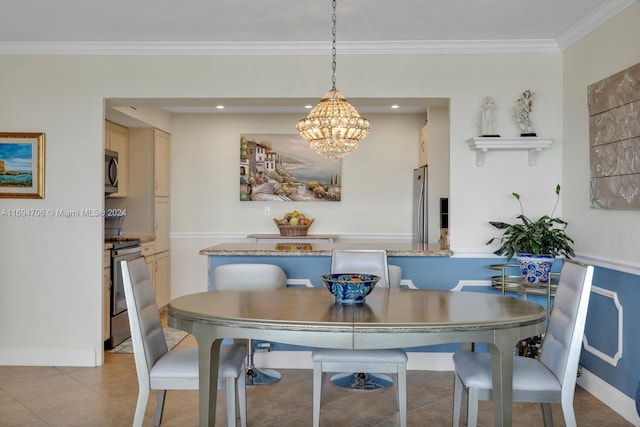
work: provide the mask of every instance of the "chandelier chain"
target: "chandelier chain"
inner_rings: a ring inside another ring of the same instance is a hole
[[[332,7],[333,7],[332,22],[332,89],[335,90],[336,88],[336,20],[337,22],[336,7],[337,3],[336,0],[333,0]]]
[[[333,159],[339,159],[356,149],[361,141],[369,134],[370,124],[368,120],[360,116],[355,108],[351,105],[340,91],[336,89],[336,23],[337,19],[336,6],[337,0],[332,0],[333,11],[332,18],[332,89],[324,95],[318,104],[312,108],[307,117],[298,121],[296,127],[301,136],[308,142],[310,148],[326,158]]]

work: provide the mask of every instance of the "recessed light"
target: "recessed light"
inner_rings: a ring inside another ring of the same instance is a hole
[[[391,105],[391,108],[394,109],[398,109],[399,107],[399,105]]]
[[[305,105],[304,109],[305,108],[306,109],[310,109],[314,107],[311,105]]]
[[[225,105],[217,105],[216,108],[221,110],[222,109],[226,108],[223,106]]]

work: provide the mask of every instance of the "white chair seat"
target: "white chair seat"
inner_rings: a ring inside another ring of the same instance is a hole
[[[513,388],[514,392],[513,397],[513,401],[522,401],[518,396],[521,392],[538,391],[561,392],[561,383],[550,370],[536,359],[528,357],[515,356],[513,364]],[[455,370],[467,387],[483,389],[490,389],[492,385],[490,353],[464,352],[454,354],[453,358]]]
[[[335,349],[315,349],[312,353],[312,360],[315,362],[337,362],[378,363],[406,363],[408,358],[406,352],[401,349],[375,350],[357,350]]]
[[[188,347],[174,349],[166,353],[158,359],[151,369],[149,374],[152,388],[154,388],[156,380],[161,380],[163,386],[170,384],[175,384],[167,389],[183,389],[188,390],[193,388],[194,381],[198,383],[199,374],[198,359],[198,349],[195,347]],[[225,386],[221,383],[226,378],[232,378],[238,376],[238,367],[243,365],[246,354],[246,347],[238,345],[222,345],[220,351],[219,374],[218,372],[220,388]],[[184,388],[179,385],[185,383]]]

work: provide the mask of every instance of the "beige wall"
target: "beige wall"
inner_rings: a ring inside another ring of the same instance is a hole
[[[636,211],[590,209],[589,182],[589,141],[587,99],[587,86],[615,73],[640,62],[640,3],[636,2],[620,14],[566,50],[564,57],[563,89],[564,101],[563,113],[564,119],[563,181],[565,185],[564,197],[566,218],[570,222],[576,242],[576,249],[582,254],[601,262],[605,262],[615,268],[638,273],[638,255],[640,251],[640,213]]]

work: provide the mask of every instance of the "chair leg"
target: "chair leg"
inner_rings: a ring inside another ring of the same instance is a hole
[[[478,409],[478,402],[479,398],[478,393],[478,389],[474,388],[469,388],[467,392],[467,427],[477,427]]]
[[[407,423],[407,385],[406,364],[401,364],[398,368],[398,373],[396,377],[397,383],[396,389],[398,393],[398,400],[400,420],[400,427],[406,427]]]
[[[324,379],[324,374],[322,371],[322,362],[313,362],[313,427],[319,427],[320,410],[321,404],[321,399]]]
[[[138,403],[137,404],[134,422],[134,426],[142,426],[142,423],[144,416],[149,395],[149,391],[148,389],[144,391],[145,396],[143,398],[144,402],[141,402],[142,392],[139,393]],[[154,426],[159,426],[161,422],[163,413],[164,405],[164,401],[166,390],[157,390],[155,410],[154,417]]]
[[[225,379],[226,410],[227,414],[227,423],[228,427],[236,427],[236,397],[235,378],[230,377]]]
[[[543,422],[545,427],[553,427],[551,403],[541,403],[541,407],[543,419]]]
[[[247,419],[246,390],[246,378],[244,368],[237,379],[237,393],[238,411],[240,419],[241,427],[246,427],[247,423]]]
[[[399,412],[400,408],[400,398],[399,393],[398,374],[394,372],[391,376],[393,383],[394,392],[396,404],[396,408]]]
[[[460,412],[462,400],[463,389],[463,385],[460,379],[457,374],[454,374],[454,394],[453,407],[452,422],[453,427],[459,427],[460,421]]]
[[[567,393],[566,396],[563,392],[561,399],[561,405],[565,421],[566,427],[576,427],[577,423],[576,422],[574,409],[573,404],[573,393]],[[551,413],[551,409],[549,409],[549,413]]]
[[[282,378],[280,373],[270,369],[258,369],[255,367],[254,358],[255,349],[253,340],[249,339],[247,348],[246,377],[247,385],[253,386],[254,385],[267,385],[278,381]]]

